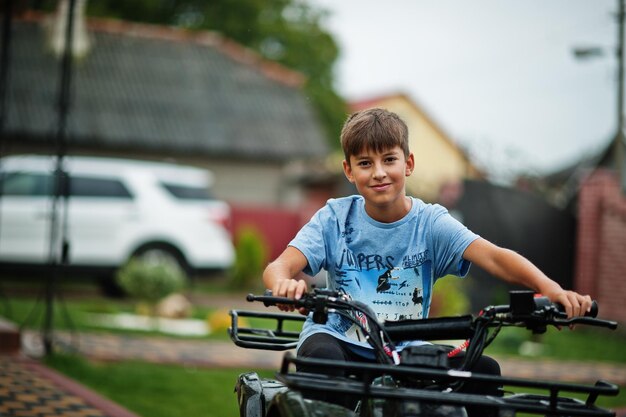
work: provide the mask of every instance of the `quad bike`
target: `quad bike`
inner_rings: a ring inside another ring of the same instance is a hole
[[[511,291],[509,305],[486,306],[477,316],[471,315],[380,323],[370,308],[335,291],[314,289],[299,300],[275,297],[268,293],[262,296],[248,295],[248,301],[263,302],[266,306],[289,304],[312,311],[314,322],[324,323],[331,312],[347,317],[361,327],[376,355],[378,363],[347,362],[295,357],[290,351],[286,353],[275,379],[262,379],[254,372],[240,374],[235,387],[241,417],[310,417],[314,416],[361,417],[466,417],[466,406],[490,407],[501,417],[529,415],[609,417],[616,414],[595,404],[599,396],[616,396],[620,390],[617,385],[602,380],[590,385],[533,380],[473,373],[469,371],[504,326],[524,327],[536,334],[545,332],[548,326],[588,325],[616,329],[617,322],[597,319],[597,302],[586,317],[567,318],[561,306],[529,291]],[[291,329],[305,321],[305,317],[295,314],[232,310],[230,336],[236,345],[247,348],[284,351],[296,348],[299,332]],[[407,347],[397,354],[394,343],[405,340],[439,341],[437,340],[465,339],[463,346],[466,350],[462,365],[452,370],[448,363],[449,351],[436,344]],[[459,392],[463,384],[470,382],[497,384],[515,392],[506,392],[501,396],[482,395]],[[308,399],[310,393],[333,393],[340,396],[353,396],[359,399],[354,409],[319,400]],[[335,377],[322,374],[295,372],[294,365],[329,367],[345,370],[346,377]],[[261,320],[272,324],[264,328],[242,327],[245,321]],[[367,325],[354,318],[354,311],[366,318]],[[571,397],[575,393],[587,396],[585,401]],[[519,393],[532,388],[537,394]]]

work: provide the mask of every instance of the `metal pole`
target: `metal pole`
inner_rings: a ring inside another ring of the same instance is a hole
[[[10,0],[5,1],[3,13],[4,13],[2,29],[2,43],[0,67],[0,134],[3,134],[6,118],[7,107],[6,104],[6,99],[8,83],[10,48],[11,44],[10,41],[12,26],[13,1]],[[2,156],[2,149],[0,149],[0,156]],[[0,140],[4,140],[1,137]]]
[[[625,0],[618,0],[619,5],[618,18],[618,48],[617,52],[618,58],[618,83],[617,106],[617,132],[614,147],[615,168],[617,172],[621,185],[622,192],[626,194],[626,138],[624,134],[624,43],[624,28],[625,6]]]
[[[69,0],[67,22],[63,55],[62,54],[61,73],[58,107],[58,123],[56,139],[57,152],[56,167],[54,174],[54,191],[52,207],[50,230],[50,247],[49,258],[51,270],[46,289],[46,312],[43,325],[43,343],[46,355],[52,353],[52,334],[54,311],[55,285],[61,269],[67,260],[67,245],[65,233],[59,233],[65,231],[65,225],[59,226],[58,204],[62,196],[64,200],[63,210],[67,210],[67,194],[68,190],[67,177],[64,172],[63,161],[66,151],[67,121],[70,103],[72,64],[72,49],[74,25],[74,12],[76,0]]]

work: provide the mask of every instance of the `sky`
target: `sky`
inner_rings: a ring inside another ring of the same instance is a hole
[[[617,129],[617,0],[391,0],[386,2],[371,0],[306,0],[313,6],[327,10],[329,14],[322,24],[335,38],[340,49],[340,57],[336,65],[336,89],[346,100],[357,100],[389,93],[405,93],[423,109],[478,164],[493,174],[495,179],[505,182],[518,173],[545,174],[556,171],[602,150],[611,140]],[[603,54],[590,59],[576,58],[572,50],[580,47],[600,47]]]

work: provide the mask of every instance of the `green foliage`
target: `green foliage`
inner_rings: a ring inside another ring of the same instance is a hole
[[[316,83],[316,79],[310,79],[305,87],[305,91],[316,107],[319,119],[325,128],[331,149],[340,149],[340,142],[339,140],[341,129],[348,113],[348,108],[346,102],[331,88],[325,88]]]
[[[231,284],[233,288],[240,289],[247,289],[256,288],[260,285],[262,273],[267,261],[268,256],[267,251],[267,246],[260,232],[251,226],[247,226],[241,228],[237,233],[235,241],[236,259],[231,272]]]
[[[183,272],[179,269],[168,263],[157,263],[147,262],[137,259],[131,259],[127,264],[120,268],[116,276],[116,281],[127,294],[135,298],[152,304],[157,302],[168,295],[182,289],[186,283],[186,279]]]
[[[436,281],[433,292],[431,311],[430,317],[443,316],[451,316],[467,314],[470,312],[470,301],[463,288],[463,280],[456,277],[443,277]]]

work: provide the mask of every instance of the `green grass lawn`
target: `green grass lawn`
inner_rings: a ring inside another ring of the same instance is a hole
[[[53,305],[53,325],[55,329],[86,331],[112,331],[120,333],[155,334],[157,332],[149,332],[106,328],[90,322],[89,316],[95,314],[135,313],[136,302],[124,299],[109,299],[97,297],[73,300],[56,301]],[[44,300],[30,297],[15,296],[0,306],[0,316],[6,317],[20,326],[34,329],[41,328],[46,312],[46,306]],[[192,313],[193,318],[204,320],[215,310],[194,305]],[[207,336],[209,338],[217,338],[222,339],[227,337],[221,333]]]
[[[90,315],[99,314],[133,313],[135,306],[133,302],[125,300],[116,300],[95,298],[93,299],[70,300],[54,304],[53,323],[54,328],[60,330],[111,332],[123,334],[148,335],[165,335],[156,331],[142,331],[98,326],[89,320]],[[45,316],[45,305],[43,301],[32,298],[14,297],[10,301],[10,310],[7,315],[7,308],[0,308],[0,316],[6,317],[23,328],[40,329]],[[246,317],[241,324],[245,327],[264,328],[275,329],[275,321],[268,319]],[[194,307],[192,317],[196,319],[205,320],[212,314],[225,314],[224,312],[205,307]],[[224,327],[206,336],[187,336],[194,339],[223,340],[230,339]],[[298,331],[301,327],[301,323],[288,321],[285,325],[285,330]],[[184,338],[185,336],[167,334],[168,337]]]
[[[56,355],[48,357],[46,361],[48,365],[73,378],[143,417],[168,417],[174,415],[184,416],[227,417],[238,417],[236,396],[233,391],[237,376],[248,370],[232,369],[204,369],[176,366],[158,365],[135,362],[105,363],[94,363],[77,356]],[[626,392],[622,392],[616,397],[601,397],[597,404],[603,407],[626,407]],[[272,377],[273,371],[259,372],[262,377]],[[525,389],[522,392],[537,392]]]
[[[90,362],[81,357],[56,354],[45,359],[47,365],[93,389],[97,392],[141,416],[148,417],[192,416],[219,417],[235,417],[239,415],[234,388],[238,374],[250,370],[226,369],[213,370],[190,367],[159,365],[136,362],[102,363]],[[263,377],[271,377],[272,371],[259,372]]]

